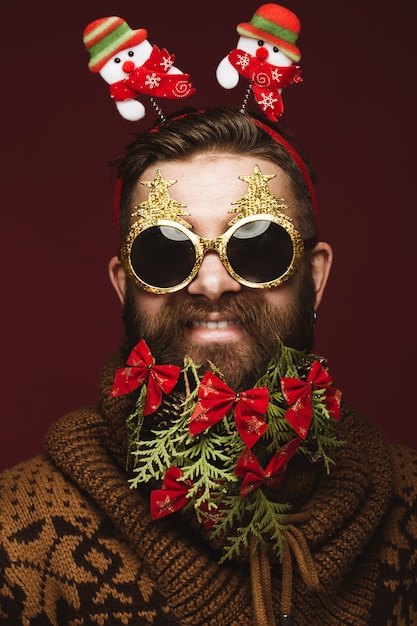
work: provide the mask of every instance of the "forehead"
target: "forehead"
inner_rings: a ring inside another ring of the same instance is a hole
[[[190,216],[189,221],[197,220],[204,216],[224,222],[230,219],[231,204],[240,197],[244,196],[248,189],[248,183],[238,177],[251,175],[257,164],[263,175],[271,175],[275,176],[267,183],[271,193],[283,198],[288,206],[287,214],[295,218],[295,200],[290,179],[286,173],[276,164],[266,159],[251,155],[243,156],[226,153],[200,153],[187,160],[158,161],[144,171],[136,185],[133,201],[134,205],[146,200],[150,189],[140,181],[152,181],[158,169],[165,180],[178,181],[169,188],[171,198],[185,205]]]

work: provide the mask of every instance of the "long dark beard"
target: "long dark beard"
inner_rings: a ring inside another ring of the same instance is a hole
[[[314,339],[313,330],[313,309],[315,293],[311,275],[305,265],[300,270],[298,296],[295,302],[283,310],[278,309],[267,301],[260,290],[245,290],[236,294],[223,294],[216,302],[209,302],[202,298],[191,296],[184,292],[172,294],[168,302],[152,317],[142,311],[136,309],[133,288],[130,282],[127,283],[123,316],[127,341],[127,348],[129,352],[143,337],[158,363],[169,363],[182,366],[186,355],[190,355],[194,362],[208,369],[208,360],[220,369],[228,384],[237,391],[251,387],[262,374],[277,350],[277,343],[280,338],[285,345],[301,350],[311,351]],[[239,320],[248,335],[242,341],[225,344],[193,344],[186,339],[185,331],[190,320],[200,318],[212,311],[220,312],[230,319]]]

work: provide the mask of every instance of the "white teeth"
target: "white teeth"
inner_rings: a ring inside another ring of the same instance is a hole
[[[211,321],[195,320],[191,323],[195,327],[203,327],[211,329],[225,328],[231,325],[237,324],[237,322],[233,320],[231,321],[224,320],[220,321]]]

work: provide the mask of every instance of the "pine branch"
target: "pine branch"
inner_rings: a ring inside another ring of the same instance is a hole
[[[227,538],[229,544],[226,548],[220,564],[241,554],[242,548],[247,548],[251,535],[255,537],[258,545],[268,543],[281,560],[283,550],[285,518],[291,509],[289,504],[276,503],[268,499],[262,488],[259,488],[237,503],[233,503],[227,515],[217,526],[213,536],[220,535],[237,525],[238,532]],[[245,523],[241,525],[243,518]]]
[[[134,468],[136,476],[130,481],[131,487],[136,487],[142,482],[146,483],[153,479],[160,479],[164,476],[167,469],[173,464],[173,460],[177,454],[178,449],[182,447],[184,441],[186,441],[188,436],[188,420],[183,414],[172,419],[168,428],[162,430],[152,431],[153,438],[149,440],[145,439],[138,440],[136,443],[137,449],[131,455],[135,457]]]

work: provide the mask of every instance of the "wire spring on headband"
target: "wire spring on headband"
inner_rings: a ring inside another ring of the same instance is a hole
[[[243,102],[241,107],[240,112],[244,113],[245,112],[247,103],[249,99],[250,95],[252,91],[252,87],[250,83],[249,86],[245,94]]]
[[[153,97],[150,97],[150,101],[152,105],[157,113],[161,120],[161,122],[165,122],[166,120],[166,118],[161,108],[157,103]]]

